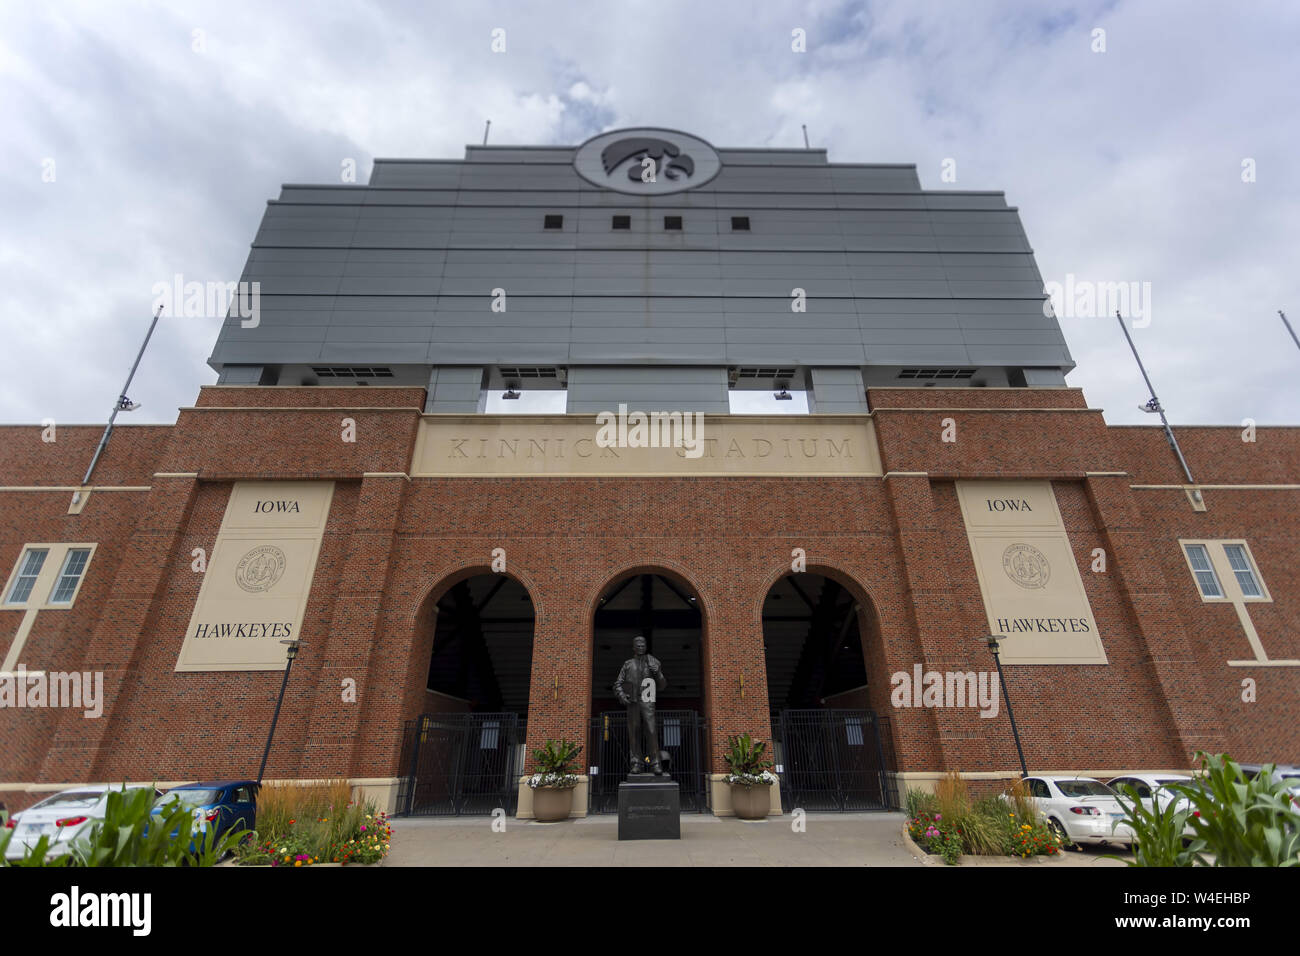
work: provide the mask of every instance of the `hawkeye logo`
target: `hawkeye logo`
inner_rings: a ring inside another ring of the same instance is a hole
[[[628,167],[627,174],[629,180],[645,183],[654,182],[659,174],[674,180],[683,174],[688,178],[693,175],[695,168],[694,161],[673,143],[660,139],[635,137],[620,140],[605,148],[600,155],[606,172],[609,176],[629,159],[639,160]]]
[[[675,131],[655,128],[617,130],[599,135],[578,148],[574,161],[575,170],[587,181],[601,188],[636,195],[662,195],[700,186],[714,178],[721,168],[721,161],[713,147],[699,138]]]

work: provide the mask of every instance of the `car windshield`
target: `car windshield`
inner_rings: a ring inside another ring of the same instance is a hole
[[[221,791],[213,789],[177,789],[166,792],[164,800],[175,798],[187,805],[198,806],[217,803]]]
[[[1189,783],[1190,781],[1184,778],[1163,778],[1157,780],[1157,784],[1161,787],[1166,788],[1170,785],[1177,784]]]
[[[1077,798],[1096,796],[1115,797],[1114,793],[1110,788],[1098,781],[1092,780],[1057,780],[1056,785],[1066,797]]]

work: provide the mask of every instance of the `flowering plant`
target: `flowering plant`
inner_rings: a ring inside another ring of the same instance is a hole
[[[927,853],[942,854],[945,863],[952,865],[957,863],[963,851],[963,834],[960,828],[949,822],[944,821],[942,813],[920,812],[908,821],[908,835]]]
[[[528,780],[528,786],[532,789],[546,788],[567,789],[575,787],[579,781],[579,776],[572,774],[552,773],[533,773]]]
[[[534,750],[533,757],[538,770],[528,779],[528,786],[532,789],[546,788],[569,789],[577,786],[579,779],[572,765],[582,750],[581,746],[570,741],[546,739],[542,748]]]
[[[756,786],[761,785],[770,786],[778,782],[777,776],[771,770],[764,770],[758,773],[731,773],[726,776],[726,783],[747,786]]]
[[[1065,844],[1064,840],[1048,827],[1037,821],[1033,824],[1022,824],[1012,832],[1010,843],[1010,853],[1023,858],[1038,855],[1054,855],[1060,853]]]

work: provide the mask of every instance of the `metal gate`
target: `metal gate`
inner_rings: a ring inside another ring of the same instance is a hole
[[[703,756],[704,724],[698,712],[687,710],[661,710],[656,713],[660,747],[670,754],[670,763],[666,770],[679,786],[681,811],[704,812],[707,808],[707,776]],[[604,712],[592,719],[587,752],[589,770],[595,768],[589,784],[589,813],[610,813],[618,810],[618,785],[626,779],[630,757],[626,710]]]
[[[783,810],[787,812],[795,808],[823,811],[856,811],[897,809],[898,801],[895,768],[892,752],[885,750],[891,740],[887,718],[880,718],[868,710],[818,710],[783,710],[774,722],[779,734]]]
[[[522,759],[523,729],[517,713],[470,713],[466,714],[426,714],[407,722],[400,766],[404,774],[399,783],[396,812],[400,815],[489,815],[498,807],[513,815],[516,809]]]

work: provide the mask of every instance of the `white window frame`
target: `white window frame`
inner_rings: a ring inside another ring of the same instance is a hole
[[[49,548],[33,545],[25,545],[19,555],[4,590],[4,607],[23,608],[27,607],[40,582],[41,576],[50,561]],[[13,595],[21,580],[29,576],[21,573],[29,562],[29,558],[37,553],[44,553],[40,567],[32,578],[32,584],[23,600],[13,600]]]
[[[68,610],[74,606],[80,591],[88,575],[97,546],[94,542],[30,542],[24,544],[8,578],[3,592],[5,599],[0,609],[55,610]],[[25,601],[11,603],[8,598],[12,592],[27,554],[35,550],[45,550],[48,554]],[[84,550],[89,552],[75,588],[67,601],[56,603],[50,602],[67,563],[69,552],[75,550]]]
[[[88,570],[92,549],[72,546],[68,546],[59,570],[54,579],[47,601],[49,607],[63,607],[70,606],[74,601]],[[85,560],[77,574],[72,589],[66,600],[56,600],[56,596],[65,578],[68,574],[68,568],[73,559],[74,554],[85,553]]]
[[[1227,540],[1220,542],[1235,585],[1238,589],[1244,601],[1263,601],[1269,599],[1267,589],[1264,584],[1256,563],[1245,541],[1237,541]],[[1231,559],[1228,554],[1228,547],[1239,547],[1246,562],[1248,572],[1251,576],[1259,593],[1255,595],[1246,594],[1237,575],[1241,572],[1232,565]]]
[[[1203,602],[1224,602],[1228,600],[1222,579],[1216,567],[1210,542],[1196,541],[1180,541],[1184,559],[1192,576],[1193,582]],[[1213,576],[1218,594],[1207,594],[1203,588],[1198,574],[1205,573],[1206,569]],[[1209,568],[1205,569],[1197,568],[1193,562],[1191,550],[1198,547],[1205,555]]]
[[[1269,603],[1273,600],[1248,543],[1245,539],[1179,539],[1179,544],[1194,584],[1203,603]],[[1222,593],[1219,597],[1210,597],[1203,594],[1195,577],[1195,571],[1187,548],[1193,545],[1202,546],[1206,552]],[[1230,545],[1239,546],[1246,559],[1255,582],[1261,593],[1257,595],[1248,595],[1244,593],[1229,559],[1226,548]]]

